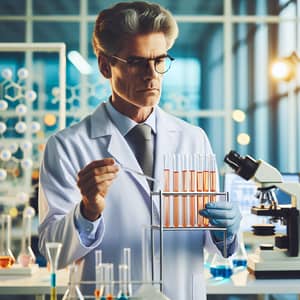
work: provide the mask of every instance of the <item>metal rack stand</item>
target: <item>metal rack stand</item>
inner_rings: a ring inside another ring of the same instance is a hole
[[[165,227],[163,223],[164,214],[163,201],[163,196],[222,196],[225,198],[225,202],[229,200],[229,196],[228,192],[162,192],[161,190],[156,192],[151,192],[150,196],[151,202],[151,256],[152,280],[154,283],[154,230],[159,230],[160,270],[159,282],[160,286],[160,291],[163,292],[163,231],[192,231],[196,230],[201,231],[205,230],[214,231],[223,231],[224,242],[223,255],[225,257],[227,257],[227,229],[223,227],[205,226],[199,227],[192,226],[194,227]],[[158,196],[159,198],[159,225],[153,223],[154,218],[153,213],[154,211],[153,206],[154,198]]]

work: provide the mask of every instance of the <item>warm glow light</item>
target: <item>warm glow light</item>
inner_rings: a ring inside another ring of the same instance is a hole
[[[288,81],[294,78],[296,73],[296,70],[295,65],[290,59],[286,58],[285,59],[281,59],[274,62],[271,68],[271,72],[273,77],[278,80],[281,80]]]
[[[55,125],[56,121],[56,116],[54,114],[48,113],[44,116],[44,124],[47,126],[51,126]]]
[[[248,134],[244,133],[240,133],[237,137],[237,142],[241,145],[248,145],[250,142],[250,136]]]
[[[78,51],[70,51],[67,56],[68,58],[74,66],[78,69],[81,74],[87,75],[92,73],[92,68],[90,65],[83,57]]]
[[[232,113],[232,117],[234,121],[239,122],[243,122],[245,120],[246,116],[244,112],[245,111],[240,110],[236,109],[238,110],[234,110]]]

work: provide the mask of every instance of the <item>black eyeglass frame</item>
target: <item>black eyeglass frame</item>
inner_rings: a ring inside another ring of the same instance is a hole
[[[168,54],[160,56],[153,58],[131,57],[125,59],[115,55],[110,56],[110,58],[116,59],[116,60],[126,64],[132,67],[137,66],[139,67],[149,65],[147,64],[151,61],[154,61],[154,68],[157,73],[162,74],[166,73],[170,68],[172,63],[175,59],[176,58],[174,58]],[[158,60],[165,59],[168,58],[170,61],[169,66],[167,66],[166,70],[162,72],[157,69],[157,65],[161,62]]]

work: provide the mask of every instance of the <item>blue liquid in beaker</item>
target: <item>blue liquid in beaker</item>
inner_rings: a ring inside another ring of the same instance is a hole
[[[223,278],[230,278],[233,273],[233,270],[227,266],[221,265],[219,266],[215,266],[210,268],[210,273],[211,273],[213,277],[218,278],[222,277]]]
[[[233,259],[233,266],[236,267],[246,267],[247,265],[247,260],[245,259]]]

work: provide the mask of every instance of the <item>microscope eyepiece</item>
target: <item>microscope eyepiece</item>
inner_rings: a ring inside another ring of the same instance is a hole
[[[233,150],[232,150],[224,157],[224,162],[228,164],[235,172],[237,174],[243,178],[247,180],[249,180],[255,173],[259,165],[259,162],[258,162],[250,156],[246,155],[248,156],[243,157],[237,152]]]

